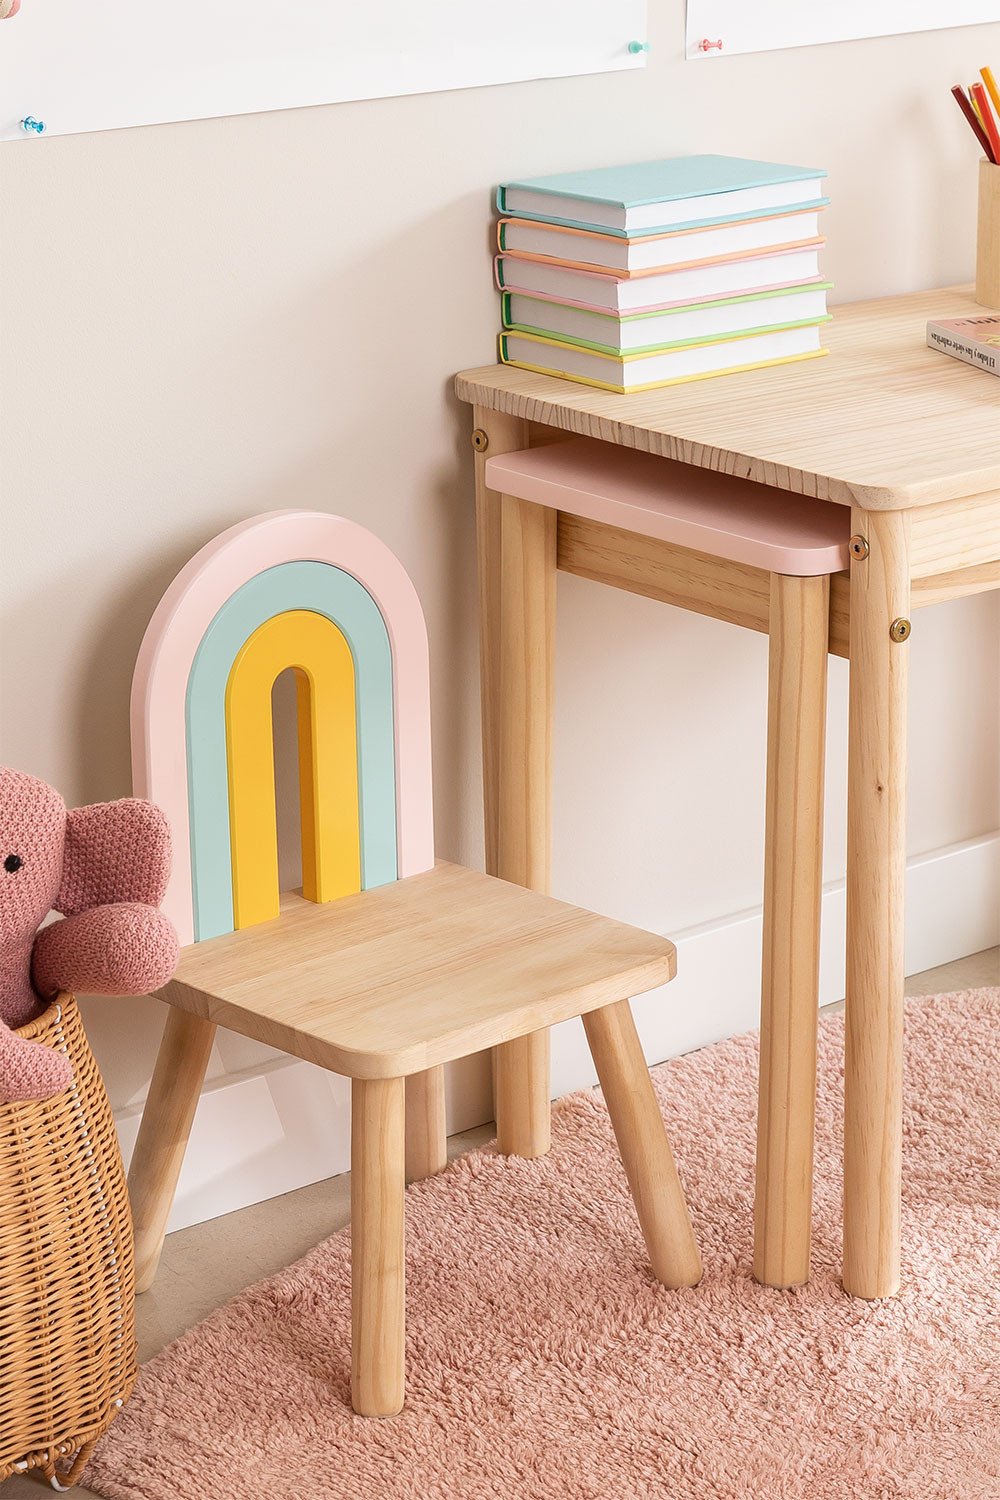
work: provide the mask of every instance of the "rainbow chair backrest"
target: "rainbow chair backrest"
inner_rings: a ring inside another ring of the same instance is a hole
[[[290,667],[296,674],[304,895],[325,902],[433,867],[429,676],[426,628],[416,591],[398,560],[375,536],[353,522],[323,513],[285,510],[264,515],[234,526],[201,549],[166,591],[143,638],[133,679],[131,713],[134,790],[158,803],[170,820],[174,841],[173,871],[164,906],[185,945],[257,924],[280,914],[271,699],[275,678]]]

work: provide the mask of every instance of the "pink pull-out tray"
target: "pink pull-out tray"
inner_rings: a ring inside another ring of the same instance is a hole
[[[493,490],[706,554],[792,576],[814,576],[844,571],[849,565],[849,507],[768,487],[751,481],[592,439],[576,439],[489,458],[485,467],[487,485]]]

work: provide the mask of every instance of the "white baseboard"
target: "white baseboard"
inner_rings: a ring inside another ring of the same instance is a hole
[[[668,988],[637,999],[632,1003],[647,1059],[652,1063],[754,1028],[759,1024],[759,990],[763,916],[759,908],[676,934],[679,974]],[[905,971],[912,975],[1000,944],[1000,831],[910,859],[907,866],[906,897]],[[820,1005],[830,1004],[844,997],[846,899],[843,879],[824,887],[820,976]]]
[[[187,1227],[345,1171],[349,1169],[350,1083],[304,1062],[281,1059],[246,1073],[214,1079],[201,1098],[169,1228]],[[633,1005],[647,1058],[653,1063],[757,1026],[762,912],[757,908],[672,934],[679,949],[678,977],[670,986],[638,998]],[[906,970],[914,974],[1000,943],[1000,831],[910,860],[907,873]],[[467,1129],[492,1117],[488,1065],[481,1056],[449,1069],[449,1130]],[[824,890],[820,1001],[827,1004],[843,997],[845,897],[843,880]],[[579,1022],[567,1022],[553,1030],[552,1083],[555,1097],[597,1082]],[[126,1161],[131,1155],[141,1111],[137,1108],[119,1113],[118,1126]]]
[[[284,1057],[241,1073],[214,1077],[207,1083],[200,1099],[167,1232],[190,1226],[350,1170],[350,1082],[308,1063]],[[492,1117],[489,1058],[482,1054],[449,1067],[447,1087],[449,1132],[467,1129]],[[118,1134],[126,1166],[130,1162],[141,1117],[142,1105],[115,1112]]]

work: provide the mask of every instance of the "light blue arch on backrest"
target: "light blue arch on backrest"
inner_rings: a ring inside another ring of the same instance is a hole
[[[259,574],[240,587],[220,609],[204,634],[191,667],[186,696],[186,731],[194,925],[196,942],[234,930],[225,706],[226,686],[236,656],[252,633],[269,619],[291,610],[308,610],[327,617],[341,630],[350,647],[355,665],[362,883],[363,890],[383,885],[398,878],[392,655],[387,628],[375,600],[355,577],[329,564],[312,561],[282,563]]]

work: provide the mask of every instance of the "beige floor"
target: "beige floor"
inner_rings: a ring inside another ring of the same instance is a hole
[[[140,1360],[148,1359],[176,1336],[246,1286],[281,1269],[349,1221],[350,1175],[346,1174],[171,1235],[167,1239],[155,1287],[138,1299],[137,1314]],[[992,949],[907,979],[907,994],[916,995],[1000,985],[1000,949]],[[448,1153],[454,1157],[492,1138],[492,1124],[451,1137]],[[15,1478],[0,1486],[2,1500],[41,1495],[38,1485],[29,1479]],[[92,1492],[77,1490],[82,1500]],[[842,1002],[828,1009],[841,1009]]]

